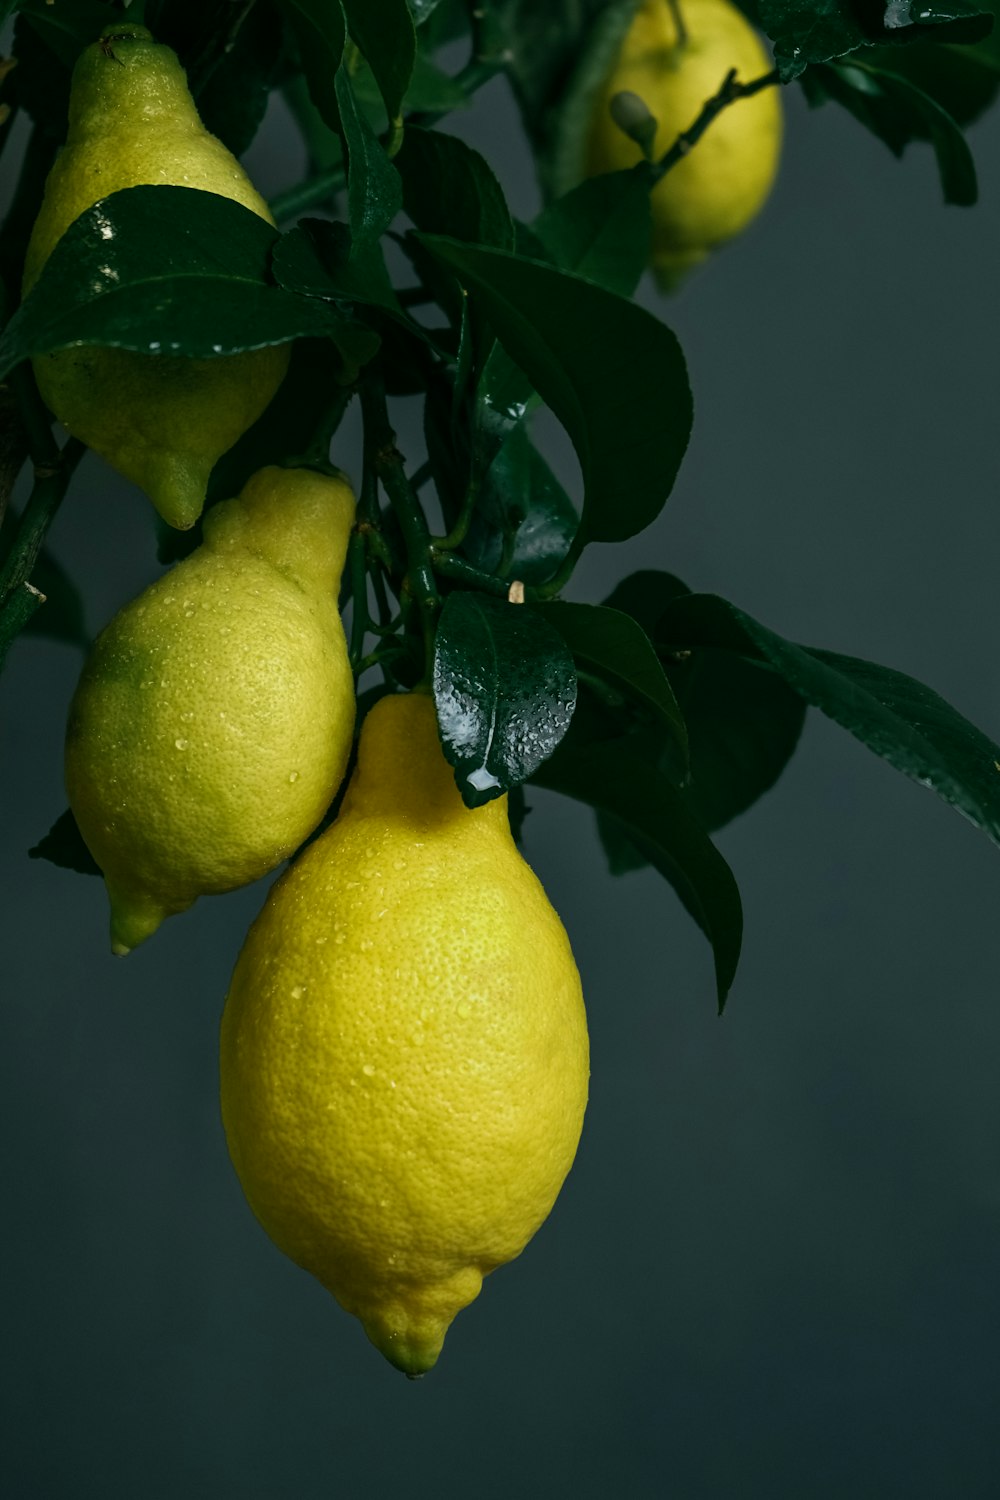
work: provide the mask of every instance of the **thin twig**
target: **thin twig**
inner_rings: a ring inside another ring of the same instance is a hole
[[[718,115],[731,104],[740,99],[750,97],[764,89],[778,84],[779,76],[776,69],[744,85],[737,80],[737,69],[731,69],[727,74],[718,92],[705,102],[696,120],[688,129],[680,133],[672,145],[660,160],[651,166],[651,178],[654,184],[691,151]]]

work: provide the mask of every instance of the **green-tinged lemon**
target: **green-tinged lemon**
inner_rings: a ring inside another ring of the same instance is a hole
[[[238,496],[207,512],[202,545],[117,614],[95,643],[71,705],[66,747],[66,777],[70,803],[86,843],[103,872],[110,900],[112,949],[124,954],[149,937],[165,917],[188,908],[199,895],[230,890],[259,878],[293,852],[321,821],[343,778],[353,734],[354,690],[336,596],[355,504],[347,482],[308,471],[263,468]]]
[[[41,356],[33,361],[37,382],[49,407],[66,427],[147,492],[166,521],[177,528],[190,528],[201,513],[211,468],[263,412],[278,388],[288,366],[289,346],[279,346],[205,360],[84,345]],[[25,259],[24,290],[28,294],[64,232],[88,208],[116,191],[140,185],[176,185],[202,190],[236,201],[271,224],[269,208],[232,154],[203,127],[176,54],[143,28],[122,22],[82,53],[73,74],[67,143],[52,168]]]

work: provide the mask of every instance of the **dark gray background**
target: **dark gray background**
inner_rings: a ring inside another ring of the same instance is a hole
[[[724,1021],[715,1019],[708,947],[657,875],[607,876],[588,812],[553,796],[533,795],[526,850],[569,928],[584,979],[593,1039],[591,1102],[578,1160],[552,1216],[520,1261],[498,1272],[451,1330],[439,1368],[417,1385],[395,1374],[324,1292],[275,1250],[253,1220],[228,1164],[216,1100],[216,1032],[230,967],[266,886],[200,904],[123,963],[109,958],[102,886],[24,857],[63,806],[60,736],[79,661],[68,649],[30,640],[16,646],[0,689],[4,799],[2,1068],[4,1380],[0,1481],[14,1498],[327,1497],[671,1496],[671,1500],[990,1496],[997,1494],[1000,853],[964,821],[815,715],[780,786],[719,838],[744,890],[746,955]],[[787,147],[778,188],[763,220],[666,305],[645,294],[680,335],[697,400],[694,439],[669,508],[649,534],[621,548],[593,548],[570,592],[595,601],[633,567],[666,566],[698,588],[721,591],[789,636],[910,670],[1000,738],[997,678],[998,432],[996,365],[1000,142],[996,116],[972,131],[985,201],[973,212],[942,207],[926,148],[899,163],[832,107],[811,115],[789,90]],[[148,504],[91,459],[53,531],[54,548],[85,586],[92,629],[156,574]],[[498,163],[515,211],[530,215],[537,198],[502,84],[491,85],[461,129]],[[249,163],[265,193],[295,179],[303,163],[277,115]],[[352,423],[334,457],[357,472]]]

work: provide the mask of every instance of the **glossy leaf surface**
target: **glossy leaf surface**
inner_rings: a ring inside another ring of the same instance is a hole
[[[531,609],[473,592],[453,592],[446,601],[437,628],[433,674],[434,694],[443,748],[465,803],[471,807],[479,806],[526,780],[553,751],[569,726],[576,699],[576,676],[572,658],[561,636]]]
[[[888,4],[858,4],[853,0],[759,0],[760,23],[775,45],[775,57],[783,82],[800,75],[810,63],[826,62],[871,44],[894,44],[924,41],[976,42],[990,33],[993,19],[987,7],[972,0],[922,0],[918,8],[908,0],[888,0]]]
[[[329,335],[350,363],[361,364],[377,349],[377,337],[321,303],[293,295],[272,283],[268,259],[278,231],[241,205],[209,193],[176,186],[130,188],[96,203],[72,225],[57,246],[31,293],[8,325],[0,342],[0,373],[30,356],[81,344],[128,349],[143,353],[208,358],[287,342],[301,336]]]

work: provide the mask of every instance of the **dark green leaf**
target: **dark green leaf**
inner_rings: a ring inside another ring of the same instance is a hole
[[[279,0],[296,41],[312,101],[327,125],[334,130],[339,129],[339,111],[335,82],[342,60],[346,38],[346,24],[340,0]]]
[[[874,48],[864,53],[863,60],[866,64],[902,77],[932,98],[962,129],[976,120],[994,101],[1000,88],[1000,52],[995,58],[988,52],[992,38],[976,47],[961,47],[931,43],[916,47]],[[995,37],[1000,44],[1000,32],[995,29]]]
[[[626,613],[636,620],[651,639],[655,639],[656,628],[667,604],[674,598],[692,592],[678,577],[660,570],[639,570],[623,579],[603,602],[607,606]]]
[[[683,775],[687,765],[687,732],[684,719],[669,681],[649,639],[642,627],[626,613],[604,606],[559,601],[554,603],[533,606],[563,636],[580,667],[598,675],[631,698],[667,729],[675,747],[677,763]]]
[[[872,44],[894,45],[931,40],[938,42],[975,42],[989,34],[993,21],[987,7],[974,0],[921,0],[919,11],[907,0],[889,0],[885,5],[874,0],[761,0],[758,6],[762,27],[775,45],[775,58],[783,82],[798,76],[812,63],[826,62]]]
[[[66,139],[72,60],[65,61],[49,46],[50,34],[47,28],[36,28],[25,15],[17,15],[12,51],[19,63],[4,82],[4,99],[24,111],[45,135],[58,142]]]
[[[624,540],[645,528],[659,512],[671,489],[691,432],[692,406],[683,355],[673,334],[644,309],[581,278],[496,250],[466,246],[439,237],[424,237],[424,242],[440,260],[451,266],[481,302],[500,342],[566,428],[576,450],[585,483],[579,542]]]
[[[83,874],[101,875],[101,871],[84,842],[72,812],[68,808],[56,821],[48,833],[28,853],[31,858],[44,859],[56,866]]]
[[[278,231],[238,203],[200,190],[169,186],[131,188],[99,201],[78,218],[59,242],[34,288],[8,325],[0,342],[0,377],[27,357],[77,345],[98,345],[154,354],[207,358],[288,342],[301,336],[328,336],[336,343],[349,367],[368,360],[377,348],[377,335],[352,323],[324,303],[294,295],[272,284],[269,256]]]
[[[817,86],[844,107],[877,136],[898,156],[910,141],[930,140],[934,149],[945,202],[967,206],[976,202],[978,193],[975,167],[970,150],[958,125],[934,99],[905,78],[869,65],[865,59],[841,64],[832,64],[815,70],[818,76],[811,84],[810,92],[814,98]]]
[[[934,791],[1000,843],[1000,748],[932,690],[899,671],[820,649],[801,647],[783,639],[723,599],[709,595],[690,595],[673,600],[660,622],[658,645],[663,649],[717,648],[767,661],[803,699],[824,712],[899,771]]]
[[[221,52],[217,41],[209,55],[211,71],[204,86],[199,88],[197,76],[188,80],[196,93],[198,111],[206,128],[224,142],[233,155],[242,156],[252,142],[266,111],[272,84],[281,61],[281,29],[279,16],[274,6],[257,2],[243,17],[230,46]]]
[[[71,70],[83,49],[98,39],[104,27],[120,18],[122,13],[96,0],[73,0],[72,5],[50,3],[46,0],[22,0],[17,8],[26,21],[35,29],[62,64]]]
[[[342,66],[336,76],[336,91],[348,161],[348,206],[354,253],[371,241],[378,239],[396,216],[402,205],[402,186],[399,175],[363,114],[359,111],[346,68]]]
[[[585,181],[547,206],[532,227],[557,266],[586,278],[626,297],[634,293],[648,261],[651,235],[650,182],[645,162],[633,169],[600,175]]]
[[[398,120],[413,68],[416,50],[416,41],[413,20],[405,0],[344,0],[344,7],[351,36],[364,56],[378,83],[390,122]]]
[[[800,699],[779,676],[742,657],[714,650],[696,651],[665,655],[664,666],[687,725],[690,753],[690,777],[687,788],[690,805],[709,832],[721,827],[752,804],[776,781],[798,742],[805,711]],[[654,570],[641,570],[622,581],[605,602],[635,618],[652,638],[657,638],[659,622],[670,601],[690,592],[676,576]],[[620,838],[608,852],[620,861],[622,855]],[[664,758],[653,753],[654,762],[665,768]]]
[[[385,311],[400,319],[415,336],[427,336],[402,312],[388,276],[380,243],[374,239],[353,248],[350,232],[344,224],[305,218],[284,236],[275,247],[272,268],[279,285],[296,294],[334,301],[350,301]]]
[[[731,871],[690,808],[685,796],[635,749],[628,737],[582,743],[571,734],[558,750],[531,778],[533,783],[568,795],[617,818],[653,865],[668,879],[713,946],[719,1011],[723,1007],[737,968],[742,938],[742,911],[738,888]]]
[[[560,194],[580,180],[582,151],[591,118],[593,98],[606,79],[640,0],[494,0],[493,6],[505,24],[512,54],[508,70],[536,156],[540,178],[547,197]]]
[[[434,694],[443,747],[466,805],[478,807],[527,779],[553,751],[568,728],[576,699],[576,676],[569,651],[560,636],[532,610],[481,594],[455,591],[447,598],[437,627],[433,674]]]
[[[696,649],[690,656],[668,665],[668,674],[687,724],[690,745],[691,775],[688,791],[691,807],[707,830],[716,831],[752,805],[778,780],[798,742],[805,716],[805,704],[782,678],[763,666],[728,652]]]
[[[449,236],[457,240],[509,249],[514,245],[514,229],[501,186],[483,156],[455,136],[410,126],[395,161],[403,178],[403,208],[416,227],[429,234]]]
[[[572,503],[531,440],[525,425],[517,425],[498,451],[485,477],[463,548],[466,558],[484,571],[494,572],[506,561],[506,575],[532,585],[545,582],[566,556],[576,531],[579,518]]]

